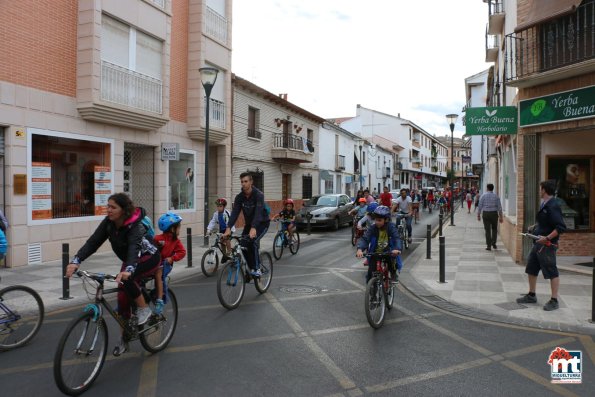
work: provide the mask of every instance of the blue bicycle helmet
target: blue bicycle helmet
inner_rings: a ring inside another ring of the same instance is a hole
[[[161,231],[164,232],[168,231],[173,225],[179,224],[182,220],[182,218],[177,214],[171,212],[167,212],[160,217],[158,221],[158,226]]]
[[[373,213],[375,217],[380,218],[390,219],[391,215],[391,211],[389,207],[385,206],[378,206],[374,211]]]
[[[374,213],[374,212],[379,205],[378,203],[374,202],[369,204],[368,203],[367,209],[367,213],[370,214]]]

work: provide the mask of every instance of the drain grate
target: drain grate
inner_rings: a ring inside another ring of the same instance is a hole
[[[296,294],[307,295],[318,294],[322,291],[320,289],[312,286],[302,285],[284,285],[279,287],[279,291],[288,294]]]
[[[430,295],[428,296],[421,296],[421,297],[430,302],[447,302],[445,299],[437,295]]]
[[[495,306],[497,306],[505,310],[517,310],[529,308],[527,306],[514,302],[505,302],[503,303],[495,304]]]

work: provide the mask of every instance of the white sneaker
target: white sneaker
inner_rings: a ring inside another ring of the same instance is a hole
[[[137,309],[136,313],[137,319],[137,323],[138,325],[142,325],[146,323],[150,317],[152,313],[151,309],[147,306],[147,307]]]

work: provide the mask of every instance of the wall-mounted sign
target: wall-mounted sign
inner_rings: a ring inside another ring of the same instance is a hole
[[[162,143],[161,146],[161,160],[168,160],[179,161],[179,144],[177,143]]]
[[[17,129],[16,131],[15,129],[15,138],[18,139],[22,139],[20,140],[26,139],[25,131],[21,129]]]
[[[489,107],[467,108],[465,117],[466,135],[490,135],[513,134],[517,134],[517,108],[513,106],[506,106],[502,107]]]
[[[48,219],[52,219],[52,191],[51,187],[52,183],[51,174],[51,163],[39,162],[32,162],[31,173],[31,190],[32,220]]]
[[[590,87],[562,92],[551,95],[524,100],[520,101],[519,111],[520,115],[520,127],[547,124],[564,121],[595,117],[595,85]]]
[[[107,215],[107,204],[108,198],[111,193],[111,171],[110,167],[102,166],[94,166],[94,195],[95,215]]]
[[[26,179],[27,175],[25,174],[14,174],[13,177],[14,194],[17,195],[23,195],[27,194],[27,181]]]

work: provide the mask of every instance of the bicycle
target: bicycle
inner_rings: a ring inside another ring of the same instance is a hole
[[[244,255],[244,251],[248,249],[240,243],[253,243],[250,238],[242,236],[241,238],[233,237],[238,242],[232,250],[231,260],[227,261],[225,265],[219,273],[217,285],[217,292],[218,298],[223,307],[229,310],[233,310],[239,306],[245,292],[245,284],[253,280],[256,290],[261,294],[265,293],[269,288],[272,280],[273,270],[273,264],[271,255],[265,251],[260,253],[260,268],[262,275],[259,277],[252,276]]]
[[[151,353],[156,353],[164,349],[172,338],[176,328],[178,316],[178,309],[176,296],[169,287],[167,294],[167,301],[161,314],[152,314],[147,323],[139,327],[135,315],[128,320],[121,317],[105,299],[104,295],[118,292],[118,288],[104,289],[104,281],[114,281],[117,276],[78,270],[75,274],[83,279],[83,284],[93,281],[95,290],[94,302],[85,306],[82,313],[70,322],[61,338],[54,356],[54,379],[59,389],[64,393],[70,395],[78,395],[88,390],[99,375],[106,358],[108,341],[108,329],[103,314],[103,307],[112,316],[123,330],[122,336],[126,342],[139,339],[143,348]],[[155,309],[156,292],[154,288],[147,290],[147,283],[154,279],[150,277],[140,281],[141,292],[151,308]]]
[[[290,221],[279,220],[275,220],[275,222],[278,222],[278,230],[274,238],[273,243],[273,255],[277,261],[278,260],[281,259],[283,252],[284,248],[288,247],[293,256],[299,251],[300,243],[300,237],[299,233],[295,227],[290,239],[289,232],[286,227],[289,225]]]
[[[201,261],[201,267],[203,274],[207,277],[209,277],[216,273],[219,265],[219,254],[220,252],[223,261],[229,257],[224,241],[222,238],[223,234],[221,233],[216,233],[216,238],[214,242],[211,246],[203,255]]]
[[[0,351],[4,351],[14,349],[23,346],[33,339],[41,327],[44,317],[44,305],[42,299],[36,291],[26,286],[18,285],[6,287],[0,290]]]
[[[365,231],[365,229],[358,229],[358,225],[359,219],[360,221],[362,217],[354,216],[353,221],[353,223],[351,233],[351,238],[352,246],[356,246],[357,245],[357,241],[362,237]]]
[[[409,237],[407,225],[407,220],[406,218],[410,216],[408,214],[400,213],[401,212],[397,213],[397,227],[399,235],[399,236],[403,242],[405,249],[409,249]]]
[[[391,310],[393,308],[396,282],[396,273],[395,280],[391,280],[393,255],[386,253],[381,254],[367,254],[369,266],[377,266],[371,279],[367,283],[365,291],[365,302],[364,302],[367,320],[372,327],[376,329],[380,328],[383,324],[385,319],[385,309]]]

